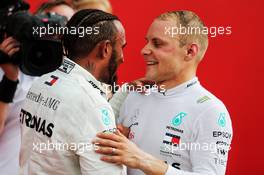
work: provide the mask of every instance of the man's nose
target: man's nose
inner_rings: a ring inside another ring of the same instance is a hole
[[[151,51],[148,46],[148,44],[147,44],[142,48],[141,53],[144,57],[144,55],[148,55],[152,52]]]

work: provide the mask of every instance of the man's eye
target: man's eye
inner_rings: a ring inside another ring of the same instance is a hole
[[[162,44],[156,41],[154,41],[153,44],[155,47],[160,47],[161,45]]]

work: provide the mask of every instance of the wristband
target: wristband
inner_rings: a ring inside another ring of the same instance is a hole
[[[7,103],[8,103],[12,102],[14,97],[17,86],[19,81],[15,81],[9,80],[4,74],[2,81],[0,83],[0,101]]]

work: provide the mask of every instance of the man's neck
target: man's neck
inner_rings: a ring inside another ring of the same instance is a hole
[[[166,90],[171,89],[180,85],[181,84],[190,80],[196,76],[196,72],[191,72],[193,73],[186,74],[186,73],[183,75],[176,76],[173,78],[169,80],[162,81],[157,83],[157,85],[159,88],[166,89]]]
[[[99,75],[98,71],[96,67],[96,64],[95,63],[91,61],[87,61],[84,59],[79,59],[75,61],[76,63],[82,67],[96,78],[96,80],[100,81],[99,80]]]

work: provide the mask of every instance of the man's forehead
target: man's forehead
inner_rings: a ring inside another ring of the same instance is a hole
[[[126,43],[125,30],[121,22],[117,20],[115,20],[114,23],[116,27],[117,31],[117,39],[121,39],[122,40],[122,44],[125,44]]]
[[[121,22],[117,20],[115,20],[114,23],[118,32],[119,33],[123,35],[125,35],[125,30]]]
[[[170,37],[169,33],[167,33],[172,31],[168,30],[169,29],[170,29],[176,26],[176,22],[171,21],[169,20],[165,20],[155,19],[150,26],[148,30],[146,38],[166,38]]]

